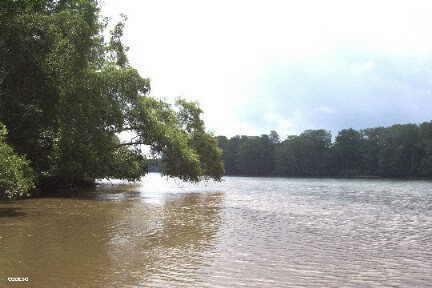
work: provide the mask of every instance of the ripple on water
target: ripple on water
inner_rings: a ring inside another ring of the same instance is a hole
[[[28,275],[35,287],[71,287],[428,287],[432,281],[432,184],[425,181],[407,181],[255,178],[227,177],[223,183],[186,184],[161,178],[154,174],[133,185],[102,185],[95,191],[84,193],[73,198],[56,198],[36,199],[0,204],[0,281],[11,275]]]

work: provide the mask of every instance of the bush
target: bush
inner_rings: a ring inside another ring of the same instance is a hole
[[[11,199],[25,196],[29,196],[30,191],[35,188],[34,175],[29,162],[22,156],[16,154],[12,148],[12,147],[5,143],[5,139],[7,135],[6,127],[0,122],[0,198],[7,198]]]

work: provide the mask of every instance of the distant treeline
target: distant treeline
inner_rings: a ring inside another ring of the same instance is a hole
[[[282,141],[274,130],[269,135],[253,136],[236,136],[229,139],[224,136],[217,136],[218,143],[223,151],[223,158],[226,175],[265,176],[324,177],[357,177],[366,176],[389,177],[432,177],[432,122],[426,122],[419,125],[412,124],[398,125],[360,130],[348,129],[340,131],[333,142],[331,132],[324,130],[307,130],[299,135],[289,136]]]

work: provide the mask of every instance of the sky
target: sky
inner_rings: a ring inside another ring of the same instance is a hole
[[[171,102],[180,97],[199,102],[204,111],[204,118],[207,128],[217,135],[260,135],[275,130],[283,137],[309,129],[327,129],[336,134],[340,129],[351,128],[358,129],[404,123],[416,123],[432,120],[432,16],[432,1],[408,0],[401,1],[373,0],[332,0],[262,1],[220,0],[216,1],[196,0],[103,0],[102,13],[117,22],[120,12],[128,16],[125,41],[129,47],[129,61],[143,76],[151,79],[152,95]]]

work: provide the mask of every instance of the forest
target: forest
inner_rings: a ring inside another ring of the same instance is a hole
[[[174,103],[168,103],[150,95],[151,87],[149,79],[141,77],[136,69],[129,63],[127,55],[128,48],[123,41],[126,17],[118,23],[113,23],[108,19],[101,16],[99,0],[1,0],[0,8],[0,197],[11,198],[28,195],[34,191],[55,191],[60,187],[64,188],[93,183],[98,178],[114,178],[137,180],[148,172],[148,161],[141,149],[148,146],[154,158],[161,158],[161,170],[163,174],[189,181],[197,181],[207,178],[220,179],[223,174],[220,150],[213,135],[207,132],[201,117],[203,112],[197,103],[179,99]],[[118,138],[123,132],[133,136],[128,139]]]
[[[253,136],[237,136],[230,138],[223,136],[217,137],[219,145],[223,151],[223,158],[226,175],[263,176],[314,177],[383,177],[406,178],[432,178],[432,122],[425,122],[419,125],[410,124],[364,129],[360,130],[348,129],[341,130],[334,139],[329,131],[323,130],[307,130],[299,135],[289,136],[283,141],[274,130],[269,135]]]

